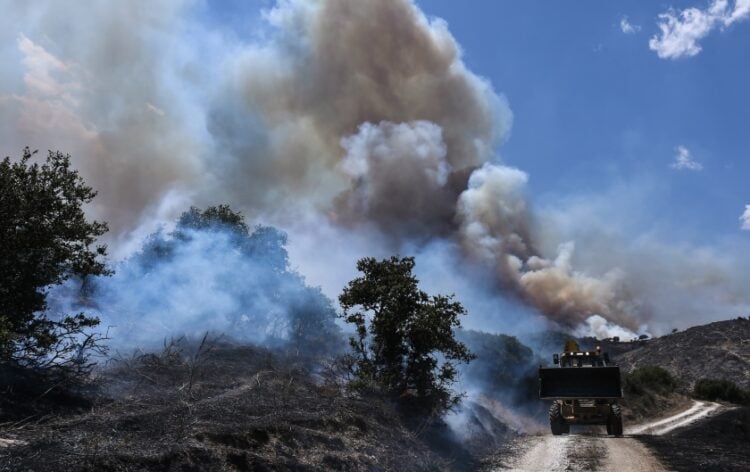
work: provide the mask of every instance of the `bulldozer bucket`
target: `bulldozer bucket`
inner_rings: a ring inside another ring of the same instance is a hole
[[[605,367],[581,367],[539,368],[540,389],[539,393],[540,399],[554,399],[587,398],[591,399],[600,398],[621,398],[622,394],[619,367],[615,366]]]

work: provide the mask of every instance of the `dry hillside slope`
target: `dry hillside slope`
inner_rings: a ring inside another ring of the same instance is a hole
[[[648,366],[659,366],[667,370],[679,380],[685,389],[691,389],[697,380],[704,378],[730,380],[743,389],[750,389],[750,320],[742,318],[731,320],[721,321],[699,326],[643,342],[641,346],[617,356],[618,364],[627,372],[639,367]]]

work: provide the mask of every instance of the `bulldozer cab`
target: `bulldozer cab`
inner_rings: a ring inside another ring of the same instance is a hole
[[[622,397],[619,367],[612,365],[608,356],[598,347],[592,351],[581,351],[576,341],[568,341],[565,345],[565,352],[553,355],[553,362],[560,367],[540,368],[539,372],[540,384],[540,398],[545,399],[596,398],[601,399]]]
[[[565,350],[562,354],[553,354],[553,363],[562,367],[603,367],[611,364],[610,359],[607,353],[602,353],[601,349],[598,345],[594,351],[580,351],[578,344],[574,341],[568,341],[565,345]]]
[[[588,352],[581,352],[577,353],[564,353],[560,358],[560,367],[603,367],[609,363],[605,356]]]
[[[539,398],[553,400],[549,412],[550,426],[553,435],[569,433],[571,424],[606,425],[607,433],[617,436],[623,435],[623,428],[621,410],[616,400],[622,397],[620,373],[619,367],[611,363],[608,355],[597,346],[593,351],[582,351],[576,341],[570,340],[565,343],[563,352],[553,355],[553,362],[557,367],[539,367]]]

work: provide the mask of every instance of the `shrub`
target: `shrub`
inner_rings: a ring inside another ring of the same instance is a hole
[[[750,404],[750,392],[742,389],[733,382],[728,380],[702,379],[695,383],[693,394],[696,398],[713,401],[722,400],[739,404]]]
[[[623,389],[628,393],[635,394],[643,394],[647,392],[654,392],[662,394],[672,393],[678,385],[677,380],[667,371],[661,367],[651,366],[644,366],[624,375]]]

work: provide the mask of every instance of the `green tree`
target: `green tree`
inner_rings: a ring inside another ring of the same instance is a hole
[[[193,230],[216,229],[224,229],[235,232],[246,237],[249,233],[249,229],[242,214],[231,209],[229,205],[223,204],[216,206],[209,206],[205,210],[201,210],[195,207],[191,207],[188,211],[182,213],[177,224],[177,230],[193,229]]]
[[[677,381],[666,369],[656,366],[643,366],[635,369],[631,372],[625,374],[623,380],[623,388],[628,393],[639,395],[651,392],[655,392],[663,395],[667,395],[675,391],[679,385]]]
[[[33,153],[26,147],[20,160],[12,162],[8,156],[0,162],[0,360],[38,367],[82,366],[85,350],[94,347],[98,337],[83,332],[98,324],[98,319],[79,314],[54,320],[47,317],[47,288],[74,276],[81,277],[106,274],[107,270],[99,257],[106,255],[106,246],[95,245],[96,238],[107,231],[106,223],[87,221],[82,207],[93,200],[96,194],[71,167],[70,156],[50,151],[44,163],[31,163]]]
[[[457,375],[457,364],[470,362],[474,357],[465,345],[455,338],[454,330],[460,327],[460,316],[467,314],[464,307],[451,296],[439,295],[431,296],[419,289],[417,279],[412,273],[415,263],[413,258],[392,258],[379,261],[373,258],[364,258],[358,261],[357,268],[363,275],[349,282],[339,298],[343,311],[343,319],[355,325],[356,333],[349,341],[354,353],[354,371],[359,384],[375,386],[393,395],[416,399],[418,405],[436,412],[442,412],[459,402],[462,396],[451,389]]]

